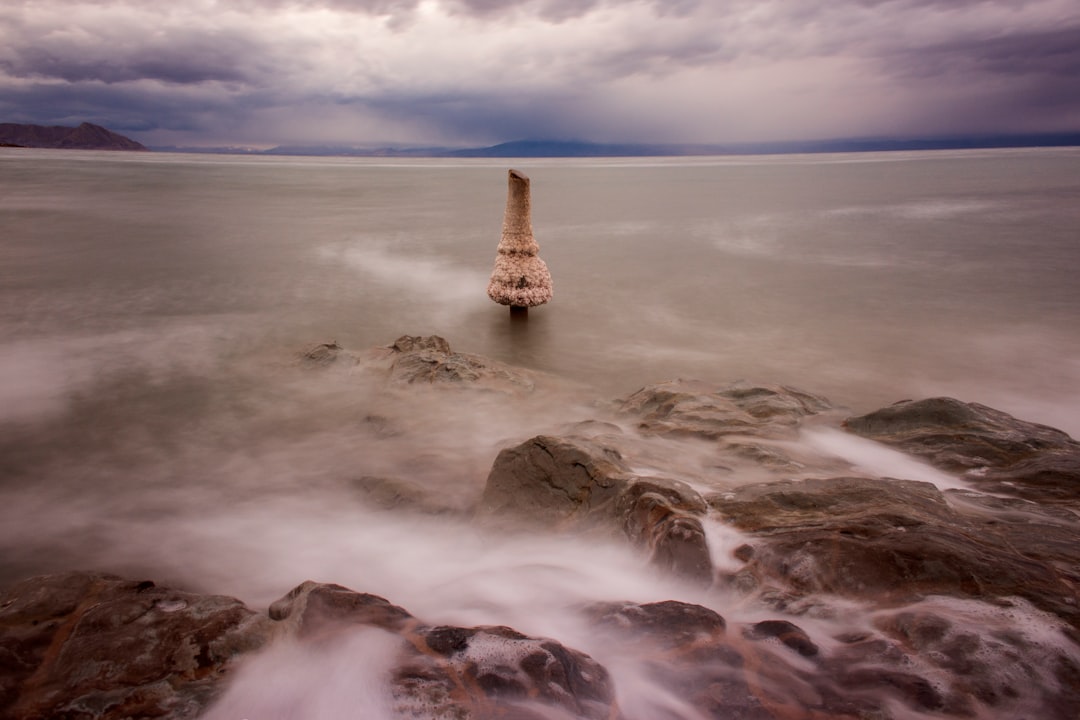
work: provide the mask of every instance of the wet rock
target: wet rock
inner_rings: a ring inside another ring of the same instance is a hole
[[[754,552],[746,567],[757,576],[760,586],[775,586],[802,596],[821,593],[868,599],[887,604],[905,602],[931,594],[976,598],[1020,596],[1074,624],[1080,623],[1074,584],[1045,556],[1021,554],[1004,534],[954,510],[939,490],[929,483],[862,478],[832,478],[759,484],[708,497],[709,503],[723,519],[756,538]]]
[[[1063,432],[1047,426],[1020,420],[1006,413],[975,403],[967,403],[946,397],[914,401],[904,401],[868,414],[847,419],[843,425],[853,433],[882,442],[923,458],[942,469],[961,473],[980,488],[997,493],[1004,493],[1042,502],[1080,503],[1080,444]]]
[[[1070,718],[1080,695],[1080,685],[1063,676],[1076,666],[1076,653],[1060,635],[1055,640],[1054,623],[1022,602],[1000,600],[989,605],[940,597],[897,611],[879,611],[875,626],[882,634],[869,638],[836,639],[846,643],[822,662],[822,671],[855,693],[874,695],[889,693],[902,697],[909,707],[959,717],[1009,717],[1028,716]],[[973,615],[983,621],[976,627],[969,622]]]
[[[0,599],[0,716],[28,720],[55,718],[108,720],[138,717],[196,718],[221,689],[239,656],[262,647],[268,640],[271,622],[229,597],[196,595],[162,587],[148,581],[136,582],[105,574],[71,573],[31,578],[12,586]]]
[[[613,688],[607,670],[586,655],[550,639],[530,637],[504,626],[462,628],[424,625],[406,611],[377,596],[356,592],[341,586],[307,581],[270,606],[270,616],[284,624],[292,635],[306,641],[332,642],[351,630],[374,627],[397,635],[404,641],[391,673],[390,688],[394,712],[400,717],[427,718],[551,717],[552,708],[579,719],[615,717]]]
[[[1054,567],[1056,572],[1074,588],[1080,588],[1080,543],[1076,542],[1080,534],[1080,515],[1059,505],[1041,505],[1024,499],[986,495],[978,492],[951,490],[946,493],[953,509],[978,529],[978,533],[998,544],[1006,546],[1025,556],[1045,562]],[[1080,590],[1077,594],[1080,604]]]
[[[663,649],[684,648],[692,644],[721,639],[726,633],[725,619],[713,610],[696,605],[675,601],[663,601],[654,603],[640,604],[628,602],[618,603],[600,603],[589,606],[584,612],[590,621],[604,628],[618,632],[621,636],[638,640],[644,639]]]
[[[126,720],[130,718],[196,718],[213,711],[210,704],[219,699],[225,709],[243,711],[251,699],[229,698],[226,685],[232,673],[243,673],[242,656],[294,642],[328,652],[351,632],[379,632],[400,638],[387,689],[399,716],[419,719],[513,717],[619,718],[608,671],[588,656],[549,639],[530,637],[505,627],[462,628],[424,625],[405,610],[380,597],[351,590],[339,585],[305,582],[271,605],[268,617],[249,610],[233,598],[197,595],[102,574],[71,573],[27,579],[9,589],[0,599],[0,717],[24,720]]]
[[[335,631],[345,624],[353,624],[371,626],[394,632],[398,632],[417,623],[408,612],[378,596],[356,592],[339,585],[306,581],[269,606],[269,615],[272,620],[289,623],[294,633],[300,637],[316,636],[322,633]]]
[[[656,565],[705,583],[712,582],[712,569],[707,543],[700,519],[707,508],[701,496],[686,483],[665,478],[639,477],[631,472],[616,449],[596,441],[573,437],[539,436],[499,453],[488,476],[480,507],[481,514],[493,518],[512,518],[516,524],[523,519],[542,527],[581,530],[597,528],[620,532],[636,544],[648,549]]]
[[[612,655],[635,662],[643,671],[648,681],[671,692],[692,708],[691,712],[713,718],[746,718],[752,720],[770,720],[775,717],[758,693],[754,678],[746,671],[744,653],[728,642],[725,618],[708,608],[676,601],[653,603],[599,603],[582,609],[584,616],[607,644]],[[680,717],[658,699],[656,705],[647,708],[656,717]],[[651,697],[636,698],[638,706],[653,701]],[[640,716],[650,716],[639,706],[634,708]]]
[[[774,638],[804,657],[812,657],[819,654],[819,648],[801,628],[788,621],[782,620],[769,620],[756,623],[744,630],[744,636],[750,639],[757,640],[769,638]]]
[[[607,671],[587,655],[567,648],[555,641],[529,637],[506,627],[457,628],[440,626],[419,629],[408,635],[410,649],[395,670],[392,681],[395,712],[404,717],[429,718],[457,717],[470,718],[518,717],[539,719],[549,717],[552,708],[582,719],[615,717],[614,690]]]
[[[817,659],[818,648],[802,629],[787,621],[765,621],[730,634],[723,617],[706,608],[682,602],[668,601],[656,603],[601,603],[584,608],[583,614],[610,646],[608,652],[624,661],[631,658],[643,670],[646,679],[674,695],[688,706],[681,714],[661,703],[650,709],[652,714],[634,706],[642,717],[705,717],[717,719],[742,718],[757,720],[777,720],[790,717],[891,717],[886,708],[895,698],[896,692],[882,692],[854,698],[835,682],[833,677],[850,668],[842,663],[828,673],[821,673],[816,665],[808,665],[807,658]],[[651,697],[637,699],[641,704],[650,702]]]
[[[639,416],[639,428],[647,433],[697,436],[712,439],[734,434],[781,435],[800,423],[803,418],[830,410],[832,406],[824,398],[786,386],[772,386],[758,387],[743,383],[720,386],[693,380],[677,380],[644,387],[620,403],[619,412]]]

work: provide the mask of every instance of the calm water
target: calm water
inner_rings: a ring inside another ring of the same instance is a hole
[[[592,412],[587,404],[674,377],[794,384],[861,413],[901,399],[946,394],[1080,433],[1080,149],[641,160],[402,161],[121,154],[1,149],[0,177],[0,586],[28,574],[74,567],[132,573],[265,605],[308,577],[378,593],[430,620],[463,624],[502,623],[561,638],[603,655],[565,625],[563,607],[583,598],[648,600],[680,597],[717,606],[717,600],[655,578],[621,547],[583,549],[564,539],[499,541],[449,520],[403,519],[358,508],[343,482],[366,474],[416,479],[463,508],[475,498],[499,447]],[[549,372],[576,389],[518,404],[425,398],[387,407],[375,388],[352,376],[314,376],[296,368],[297,351],[332,339],[353,350],[385,344],[405,334],[443,334],[455,348]],[[500,231],[510,165],[532,177],[534,230],[555,282],[555,299],[518,326],[484,294]],[[400,432],[373,435],[361,421],[372,413],[389,415]]]

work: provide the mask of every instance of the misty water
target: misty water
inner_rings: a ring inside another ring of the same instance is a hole
[[[860,414],[902,399],[949,395],[1080,434],[1080,149],[1056,149],[720,158],[531,160],[404,160],[131,154],[0,149],[0,587],[27,576],[69,569],[102,570],[241,599],[262,608],[307,578],[384,596],[426,621],[460,625],[503,624],[587,651],[612,670],[624,711],[646,719],[652,705],[678,709],[679,699],[643,681],[567,610],[588,601],[680,599],[712,607],[734,624],[764,617],[764,609],[658,575],[629,547],[558,535],[503,535],[468,520],[497,451],[576,420],[603,415],[603,401],[627,396],[643,385],[676,378],[792,384]],[[414,391],[391,394],[365,373],[312,372],[297,361],[302,350],[330,340],[355,351],[389,344],[402,334],[444,336],[453,347],[544,373],[544,386],[527,399]],[[313,658],[264,657],[237,683],[238,703],[297,701],[315,718],[361,703],[380,714],[380,682],[388,662],[378,639],[341,648],[354,672],[349,681],[320,670]],[[509,166],[532,177],[534,232],[554,279],[554,300],[517,324],[484,294],[499,238]],[[884,474],[949,484],[959,481],[869,443],[824,431],[803,436],[807,451],[834,453]],[[409,478],[462,514],[388,513],[368,506],[352,482],[363,476]],[[714,563],[723,567],[734,531],[712,527]],[[987,608],[958,608],[985,623],[997,622]],[[868,623],[874,608],[861,608],[844,622]],[[1029,614],[1034,635],[1054,625]],[[267,694],[265,676],[284,677]]]

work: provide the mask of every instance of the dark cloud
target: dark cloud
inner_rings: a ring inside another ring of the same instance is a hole
[[[1023,6],[990,0],[729,0],[438,0],[240,0],[203,6],[177,0],[167,6],[120,0],[46,0],[0,6],[0,121],[93,121],[117,129],[143,132],[146,142],[166,131],[221,141],[301,142],[307,137],[350,143],[384,132],[397,138],[408,127],[417,141],[484,142],[526,137],[693,141],[700,142],[894,132],[912,135],[978,125],[982,131],[1057,129],[1070,122],[1080,125],[1080,103],[1074,81],[1080,72],[1080,16],[1061,13],[1062,0],[1032,0]]]
[[[129,51],[114,53],[107,57],[83,55],[78,48],[49,48],[33,46],[17,49],[14,59],[0,59],[0,70],[15,78],[39,78],[63,80],[71,82],[98,81],[108,84],[147,79],[179,84],[200,83],[210,81],[237,82],[249,79],[240,59],[243,55],[235,44],[210,44],[200,38],[191,44],[165,48],[141,47]]]
[[[942,43],[918,48],[909,57],[906,68],[920,75],[931,76],[960,72],[1000,75],[1056,77],[1069,80],[1075,85],[1080,75],[1080,26],[1043,31],[962,40],[946,44]]]

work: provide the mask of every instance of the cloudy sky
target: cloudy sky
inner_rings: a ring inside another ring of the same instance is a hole
[[[842,138],[1080,131],[1080,1],[1064,0],[239,0],[4,0],[0,6],[0,121],[71,125],[85,120],[104,125],[150,145],[403,144],[482,145],[523,138],[580,139],[602,142],[733,142]]]

